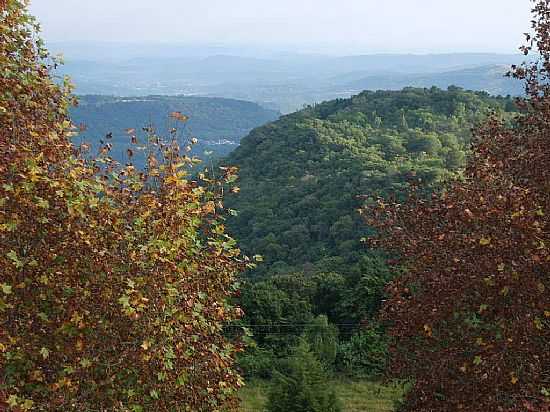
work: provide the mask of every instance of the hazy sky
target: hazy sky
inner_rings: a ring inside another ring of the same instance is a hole
[[[89,41],[203,43],[232,45],[239,44],[256,45],[269,47],[276,45],[298,50],[365,53],[382,52],[433,52],[478,51],[515,52],[522,41],[522,33],[529,29],[531,1],[527,0],[153,0],[32,0],[31,10],[42,23],[45,38],[49,41]]]

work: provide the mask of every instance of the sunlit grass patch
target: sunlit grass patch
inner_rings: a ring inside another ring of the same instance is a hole
[[[345,379],[335,379],[332,383],[336,391],[344,406],[342,411],[347,412],[394,412],[394,402],[399,400],[403,397],[404,389],[402,385],[385,385],[375,382],[350,380]],[[270,385],[269,381],[256,381],[248,382],[246,387],[240,391],[240,397],[242,401],[241,412],[264,412]]]

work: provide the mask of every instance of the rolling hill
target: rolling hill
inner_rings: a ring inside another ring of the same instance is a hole
[[[255,275],[282,273],[294,271],[324,271],[350,272],[360,262],[365,251],[359,240],[368,232],[357,210],[364,202],[363,196],[383,196],[399,192],[408,186],[407,180],[413,174],[427,184],[438,184],[459,173],[467,156],[472,127],[482,120],[490,110],[504,113],[516,110],[511,99],[491,96],[483,92],[469,92],[456,87],[443,90],[434,87],[429,89],[409,88],[398,91],[366,91],[348,99],[338,99],[310,107],[256,129],[241,141],[241,145],[224,160],[225,164],[239,166],[241,192],[229,198],[226,203],[239,214],[228,221],[228,226],[247,253],[264,255],[265,263],[256,270]]]
[[[108,133],[113,133],[113,157],[123,161],[129,144],[129,138],[125,130],[131,128],[136,129],[138,141],[144,141],[146,134],[142,129],[150,125],[160,134],[167,136],[170,128],[177,125],[169,116],[171,112],[180,112],[189,117],[189,121],[184,125],[179,124],[181,141],[184,143],[192,137],[198,137],[199,143],[193,147],[193,153],[203,157],[211,155],[217,157],[226,155],[238,145],[241,138],[255,128],[278,118],[279,113],[250,102],[228,99],[185,96],[173,96],[119,97],[90,95],[79,97],[79,105],[71,110],[71,117],[74,123],[84,125],[86,130],[77,137],[75,143],[85,142],[91,144],[93,149],[97,149],[99,142]]]
[[[494,95],[504,95],[518,96],[524,93],[521,82],[504,76],[509,71],[509,67],[504,65],[489,65],[478,67],[432,73],[410,74],[397,73],[380,75],[370,75],[360,78],[360,74],[352,73],[334,80],[344,83],[343,88],[352,92],[366,90],[399,90],[405,87],[433,87],[446,88],[453,85],[470,90],[484,91]],[[349,78],[356,78],[350,82]]]

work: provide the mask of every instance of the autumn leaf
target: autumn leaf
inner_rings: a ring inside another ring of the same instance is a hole
[[[44,359],[48,359],[50,352],[47,348],[43,347],[40,349],[40,353],[43,358]]]
[[[482,246],[486,246],[490,244],[491,244],[491,238],[486,238],[482,237],[479,242],[480,245]]]
[[[170,113],[170,117],[176,120],[184,123],[188,121],[189,120],[188,116],[185,115],[178,111],[175,111]]]
[[[1,289],[3,294],[8,295],[12,294],[12,286],[8,285],[9,284],[2,283],[1,285],[0,283],[0,287]]]

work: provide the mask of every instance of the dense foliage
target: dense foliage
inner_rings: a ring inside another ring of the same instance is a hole
[[[365,92],[350,99],[327,102],[284,117],[278,121],[254,130],[227,159],[226,163],[240,167],[240,195],[228,198],[227,204],[240,213],[227,222],[231,231],[239,240],[244,250],[263,255],[266,262],[254,273],[258,275],[298,271],[325,270],[350,271],[360,261],[363,248],[360,241],[366,228],[357,212],[363,201],[360,196],[386,195],[407,188],[407,177],[413,172],[429,184],[439,183],[457,174],[464,166],[473,126],[481,121],[491,109],[501,112],[514,108],[511,100],[452,88],[447,91],[433,89],[408,89],[398,92]]]
[[[102,148],[105,155],[94,162],[76,158],[69,138],[73,131],[66,114],[71,101],[68,89],[57,86],[51,77],[48,54],[37,37],[37,24],[26,12],[27,1],[0,0],[0,191],[0,409],[12,411],[216,411],[235,407],[235,391],[242,381],[232,368],[234,355],[240,346],[223,338],[222,325],[238,317],[241,312],[226,301],[235,292],[235,275],[245,262],[232,239],[224,233],[221,198],[222,189],[232,177],[233,169],[226,169],[224,182],[209,181],[207,186],[187,178],[187,168],[194,160],[180,154],[177,145],[152,143],[149,151],[147,173],[138,173],[132,165],[118,166],[108,158],[109,145]]]
[[[385,316],[392,324],[390,331],[397,343],[392,349],[392,370],[395,375],[414,379],[414,389],[408,394],[405,411],[459,410],[464,411],[550,411],[550,362],[549,353],[550,331],[550,191],[550,87],[548,83],[550,72],[550,1],[536,0],[533,25],[535,35],[523,49],[527,55],[533,48],[540,57],[538,61],[513,68],[512,75],[526,82],[527,99],[518,101],[523,113],[511,127],[494,116],[477,130],[474,150],[463,180],[455,183],[445,192],[426,199],[414,192],[407,203],[386,205],[383,200],[372,213],[370,223],[380,228],[381,239],[377,244],[399,253],[408,270],[388,288],[391,297],[384,310]]]
[[[87,95],[78,97],[78,106],[70,108],[70,115],[73,122],[78,125],[82,125],[83,130],[75,140],[74,144],[83,143],[91,144],[92,153],[96,153],[100,146],[100,140],[106,140],[105,135],[112,134],[110,142],[114,144],[110,155],[120,161],[127,160],[126,152],[128,148],[135,150],[136,145],[131,144],[126,129],[134,129],[139,146],[143,144],[148,132],[142,128],[152,128],[160,133],[168,134],[173,127],[180,127],[180,142],[182,146],[196,136],[199,140],[192,148],[191,153],[202,157],[218,157],[226,155],[238,145],[241,139],[256,127],[277,119],[279,113],[265,109],[255,103],[228,99],[185,96],[149,96],[129,98]],[[179,124],[167,115],[173,112],[183,113],[190,118],[184,125]],[[140,162],[137,155],[132,162],[145,164],[144,159]]]

